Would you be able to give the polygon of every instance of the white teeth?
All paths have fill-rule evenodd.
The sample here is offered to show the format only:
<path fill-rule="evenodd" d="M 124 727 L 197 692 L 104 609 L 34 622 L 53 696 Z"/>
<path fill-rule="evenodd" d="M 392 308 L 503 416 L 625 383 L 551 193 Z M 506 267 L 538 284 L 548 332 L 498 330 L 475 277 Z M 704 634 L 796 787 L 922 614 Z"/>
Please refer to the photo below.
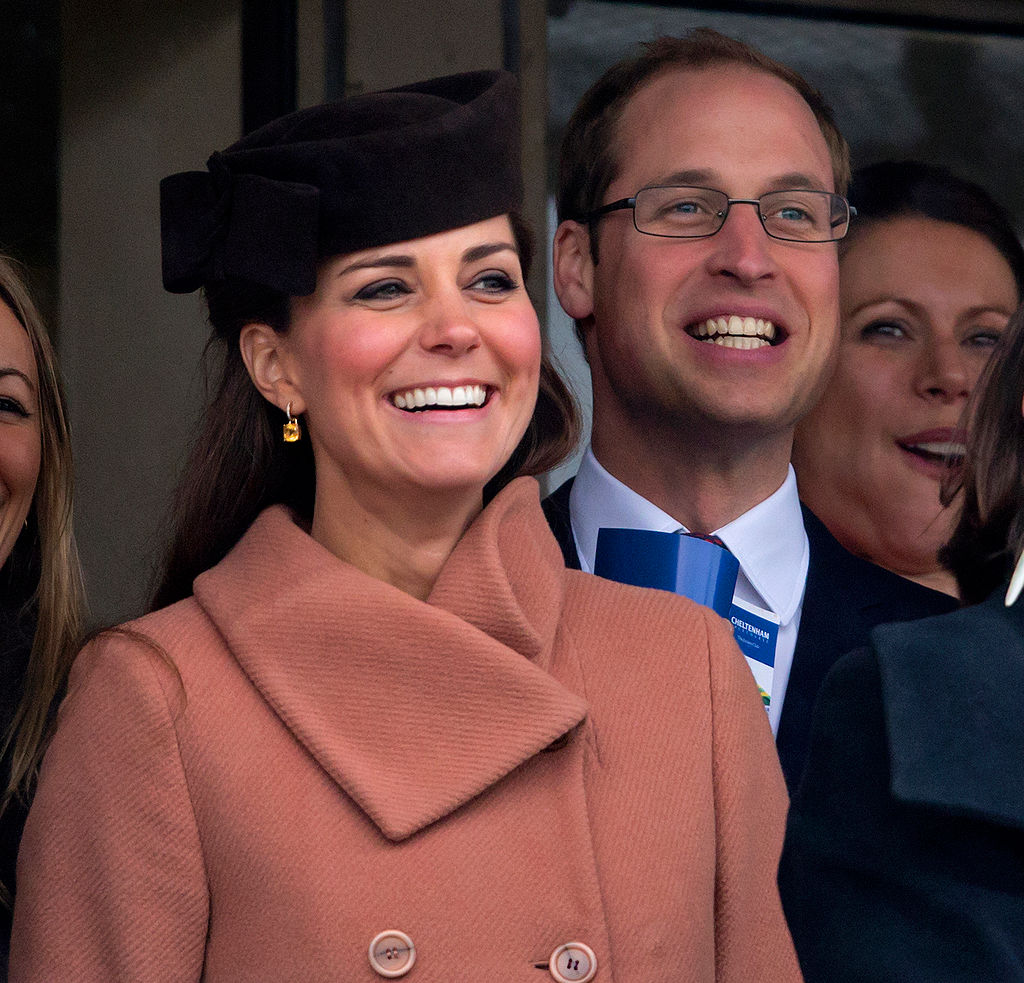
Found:
<path fill-rule="evenodd" d="M 758 348 L 775 339 L 776 329 L 771 321 L 759 318 L 731 315 L 710 318 L 694 326 L 693 334 L 700 339 L 734 348 L 747 349 Z M 757 343 L 748 345 L 733 343 L 742 339 L 752 339 Z"/>
<path fill-rule="evenodd" d="M 926 442 L 917 444 L 907 445 L 912 449 L 936 456 L 952 458 L 963 457 L 966 452 L 966 448 L 964 444 L 959 442 Z"/>
<path fill-rule="evenodd" d="M 392 393 L 391 400 L 397 408 L 409 410 L 430 406 L 449 407 L 480 406 L 486 401 L 487 391 L 483 385 L 465 385 L 452 388 L 445 386 L 418 388 L 401 393 Z"/>
<path fill-rule="evenodd" d="M 769 345 L 769 342 L 763 338 L 732 335 L 720 335 L 708 340 L 719 346 L 728 347 L 735 349 L 748 350 L 757 349 Z"/>

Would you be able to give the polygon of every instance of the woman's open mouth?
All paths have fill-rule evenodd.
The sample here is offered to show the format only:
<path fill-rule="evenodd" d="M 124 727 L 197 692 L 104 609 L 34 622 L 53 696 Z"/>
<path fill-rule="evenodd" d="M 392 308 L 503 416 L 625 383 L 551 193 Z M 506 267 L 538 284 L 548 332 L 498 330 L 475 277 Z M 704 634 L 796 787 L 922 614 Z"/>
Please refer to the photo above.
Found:
<path fill-rule="evenodd" d="M 966 450 L 966 433 L 960 429 L 949 427 L 936 428 L 895 439 L 897 446 L 908 455 L 908 459 L 914 468 L 938 480 L 942 480 L 953 470 L 961 466 Z"/>
<path fill-rule="evenodd" d="M 488 400 L 490 393 L 490 387 L 474 384 L 450 387 L 443 386 L 416 388 L 392 393 L 387 397 L 391 403 L 398 408 L 410 412 L 417 412 L 441 409 L 448 410 L 471 409 L 483 406 Z"/>
<path fill-rule="evenodd" d="M 897 444 L 905 451 L 926 462 L 951 467 L 956 467 L 962 464 L 966 449 L 963 439 L 955 439 L 951 437 L 944 439 L 921 439 L 921 437 L 914 437 L 896 440 Z"/>

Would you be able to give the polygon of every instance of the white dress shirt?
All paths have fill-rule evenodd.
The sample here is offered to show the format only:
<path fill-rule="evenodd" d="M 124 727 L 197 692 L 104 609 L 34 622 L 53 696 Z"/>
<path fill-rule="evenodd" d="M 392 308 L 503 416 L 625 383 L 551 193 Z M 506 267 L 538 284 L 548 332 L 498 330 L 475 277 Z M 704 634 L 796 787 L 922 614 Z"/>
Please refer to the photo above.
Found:
<path fill-rule="evenodd" d="M 768 609 L 780 619 L 769 713 L 772 730 L 776 734 L 794 654 L 809 561 L 809 546 L 803 523 L 795 475 L 790 465 L 785 481 L 772 495 L 731 522 L 714 531 L 738 560 L 740 568 L 734 598 Z M 683 525 L 607 472 L 587 448 L 570 494 L 570 521 L 582 570 L 593 573 L 598 532 L 603 527 L 640 529 L 669 532 L 687 531 Z"/>

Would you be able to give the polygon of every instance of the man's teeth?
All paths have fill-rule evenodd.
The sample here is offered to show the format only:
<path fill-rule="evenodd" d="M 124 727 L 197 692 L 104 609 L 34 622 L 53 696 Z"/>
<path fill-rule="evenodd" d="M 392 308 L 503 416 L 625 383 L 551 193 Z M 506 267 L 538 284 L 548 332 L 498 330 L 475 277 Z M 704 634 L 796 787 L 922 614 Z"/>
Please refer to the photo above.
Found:
<path fill-rule="evenodd" d="M 705 342 L 738 349 L 756 349 L 770 344 L 776 335 L 776 329 L 771 321 L 759 318 L 733 315 L 710 318 L 696 325 L 693 330 L 694 336 Z"/>
<path fill-rule="evenodd" d="M 486 388 L 477 384 L 450 388 L 446 386 L 417 388 L 401 393 L 392 394 L 392 401 L 399 409 L 416 409 L 433 406 L 453 407 L 480 406 L 486 401 Z"/>

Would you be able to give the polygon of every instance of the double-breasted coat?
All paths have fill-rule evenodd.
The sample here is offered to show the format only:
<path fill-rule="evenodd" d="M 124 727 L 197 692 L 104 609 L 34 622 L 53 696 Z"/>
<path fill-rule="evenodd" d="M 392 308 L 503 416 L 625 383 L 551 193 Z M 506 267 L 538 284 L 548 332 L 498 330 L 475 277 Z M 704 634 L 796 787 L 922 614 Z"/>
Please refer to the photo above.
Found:
<path fill-rule="evenodd" d="M 597 982 L 796 980 L 799 974 L 774 882 L 787 801 L 767 722 L 750 675 L 724 621 L 681 598 L 566 571 L 540 510 L 536 482 L 522 478 L 504 489 L 464 534 L 425 603 L 367 575 L 323 550 L 282 507 L 265 511 L 226 559 L 195 581 L 195 596 L 91 643 L 77 660 L 25 833 L 19 864 L 12 965 L 14 981 L 379 980 L 367 956 L 370 941 L 384 929 L 406 932 L 417 950 L 409 981 L 542 981 L 559 944 L 581 941 L 597 954 Z"/>

